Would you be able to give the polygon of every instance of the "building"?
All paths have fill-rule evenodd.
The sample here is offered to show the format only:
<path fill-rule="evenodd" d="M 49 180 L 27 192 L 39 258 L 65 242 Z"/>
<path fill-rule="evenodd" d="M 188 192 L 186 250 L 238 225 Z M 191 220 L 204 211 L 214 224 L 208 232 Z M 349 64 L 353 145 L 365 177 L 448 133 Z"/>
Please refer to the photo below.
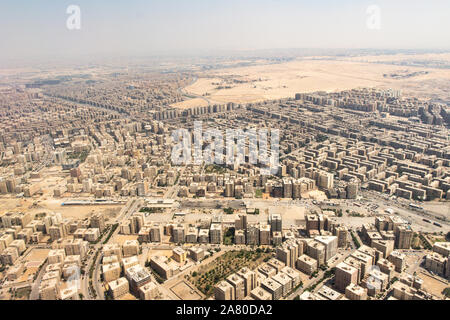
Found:
<path fill-rule="evenodd" d="M 152 300 L 156 298 L 158 294 L 158 292 L 156 284 L 152 282 L 149 282 L 140 287 L 139 288 L 139 296 L 141 300 Z"/>
<path fill-rule="evenodd" d="M 139 294 L 138 291 L 139 287 L 143 286 L 151 281 L 151 273 L 145 268 L 140 265 L 136 265 L 131 267 L 126 270 L 125 275 L 129 282 L 130 286 L 130 291 Z"/>
<path fill-rule="evenodd" d="M 188 249 L 188 256 L 193 260 L 197 262 L 202 260 L 203 259 L 205 255 L 205 251 L 202 248 L 198 247 L 192 247 Z"/>
<path fill-rule="evenodd" d="M 382 253 L 382 258 L 386 258 L 391 254 L 394 249 L 394 247 L 395 241 L 391 240 L 375 240 L 371 242 L 371 246 L 377 250 Z"/>
<path fill-rule="evenodd" d="M 210 231 L 209 236 L 210 234 L 210 243 L 215 244 L 220 244 L 222 241 L 222 228 L 221 224 L 217 223 L 212 223 L 210 227 Z"/>
<path fill-rule="evenodd" d="M 447 259 L 440 254 L 436 252 L 431 252 L 425 256 L 425 268 L 431 272 L 432 272 L 439 275 L 440 276 L 445 276 Z"/>
<path fill-rule="evenodd" d="M 357 285 L 358 277 L 358 271 L 355 267 L 350 266 L 344 262 L 340 262 L 336 267 L 335 272 L 335 285 L 336 289 L 342 292 L 345 292 L 346 287 L 352 283 Z"/>
<path fill-rule="evenodd" d="M 256 272 L 252 271 L 246 267 L 244 267 L 236 274 L 239 276 L 244 280 L 244 296 L 248 296 L 253 289 L 256 288 L 257 283 L 256 278 Z"/>
<path fill-rule="evenodd" d="M 65 250 L 63 249 L 53 249 L 49 251 L 47 259 L 49 264 L 64 263 L 66 257 Z"/>
<path fill-rule="evenodd" d="M 122 277 L 112 281 L 108 282 L 109 291 L 111 296 L 113 299 L 117 299 L 126 294 L 129 293 L 129 283 L 127 279 L 123 277 Z"/>
<path fill-rule="evenodd" d="M 209 243 L 209 229 L 200 229 L 199 232 L 198 239 L 198 243 L 203 244 Z"/>
<path fill-rule="evenodd" d="M 185 241 L 185 229 L 183 225 L 180 224 L 173 227 L 173 234 L 172 232 L 173 242 L 176 243 L 184 243 Z"/>
<path fill-rule="evenodd" d="M 108 265 L 103 265 L 102 268 L 103 278 L 105 282 L 110 282 L 118 279 L 119 277 L 120 279 L 121 269 L 120 264 L 116 262 L 117 263 L 106 264 Z"/>
<path fill-rule="evenodd" d="M 186 243 L 197 243 L 198 233 L 198 229 L 194 227 L 189 227 L 186 233 Z"/>
<path fill-rule="evenodd" d="M 245 294 L 245 284 L 244 279 L 236 274 L 232 274 L 226 279 L 233 287 L 235 300 L 243 300 L 246 295 Z"/>
<path fill-rule="evenodd" d="M 292 287 L 293 284 L 291 278 L 282 272 L 280 272 L 271 278 L 282 285 L 282 296 L 285 296 L 292 290 L 293 286 Z"/>
<path fill-rule="evenodd" d="M 152 256 L 150 260 L 150 265 L 152 269 L 162 277 L 162 278 L 167 279 L 171 278 L 179 272 L 179 267 L 175 265 L 173 265 L 177 263 L 173 261 L 169 262 L 167 257 L 163 256 Z"/>
<path fill-rule="evenodd" d="M 405 254 L 395 250 L 396 251 L 392 251 L 390 255 L 388 256 L 388 260 L 394 264 L 396 272 L 401 273 L 403 270 L 405 266 L 405 262 L 406 258 Z"/>
<path fill-rule="evenodd" d="M 234 241 L 235 239 L 235 244 L 239 245 L 240 244 L 244 244 L 246 243 L 245 238 L 245 231 L 243 230 L 235 230 Z"/>
<path fill-rule="evenodd" d="M 279 283 L 271 278 L 267 278 L 263 280 L 262 280 L 260 284 L 262 288 L 268 292 L 272 295 L 272 300 L 278 300 L 282 297 L 283 291 L 283 286 Z"/>
<path fill-rule="evenodd" d="M 59 281 L 56 277 L 45 281 L 42 281 L 39 286 L 39 296 L 41 300 L 56 300 L 58 299 L 60 295 Z"/>
<path fill-rule="evenodd" d="M 338 238 L 335 236 L 319 236 L 314 239 L 314 240 L 324 245 L 325 249 L 325 261 L 329 261 L 332 258 L 337 254 L 338 242 Z"/>
<path fill-rule="evenodd" d="M 271 227 L 267 224 L 260 224 L 259 231 L 260 232 L 259 239 L 260 240 L 259 243 L 261 245 L 269 245 L 271 244 L 270 233 L 271 233 L 270 230 Z"/>
<path fill-rule="evenodd" d="M 138 256 L 129 256 L 131 257 L 126 257 L 122 259 L 122 264 L 124 272 L 126 272 L 128 268 L 132 267 L 139 264 L 139 260 Z"/>
<path fill-rule="evenodd" d="M 137 240 L 126 240 L 123 244 L 122 249 L 123 247 L 123 256 L 126 257 L 132 256 L 139 255 L 140 248 L 139 243 Z"/>
<path fill-rule="evenodd" d="M 326 249 L 325 245 L 319 242 L 315 241 L 308 241 L 306 248 L 306 251 L 307 255 L 311 257 L 317 261 L 318 265 L 319 266 L 323 265 L 326 261 L 325 262 Z"/>
<path fill-rule="evenodd" d="M 395 232 L 395 245 L 397 249 L 409 249 L 411 246 L 413 235 L 413 231 L 409 225 L 401 225 L 396 228 L 394 232 Z"/>
<path fill-rule="evenodd" d="M 345 292 L 345 297 L 350 300 L 367 300 L 367 289 L 360 286 L 356 284 L 352 283 L 346 287 Z"/>
<path fill-rule="evenodd" d="M 220 281 L 215 287 L 214 291 L 215 299 L 216 300 L 235 300 L 235 291 L 233 287 L 229 282 L 225 281 Z"/>
<path fill-rule="evenodd" d="M 259 286 L 250 291 L 250 297 L 251 297 L 256 300 L 272 300 L 272 294 L 262 288 L 262 287 Z"/>
<path fill-rule="evenodd" d="M 269 220 L 272 232 L 281 232 L 282 230 L 282 222 L 281 215 L 279 214 L 271 214 L 271 217 L 270 215 Z"/>
<path fill-rule="evenodd" d="M 235 230 L 246 230 L 247 228 L 247 215 L 241 214 L 236 218 L 235 223 Z"/>
<path fill-rule="evenodd" d="M 314 259 L 305 254 L 300 256 L 297 260 L 296 264 L 296 268 L 306 274 L 309 275 L 313 274 L 317 269 L 318 268 L 318 264 L 317 260 Z"/>
<path fill-rule="evenodd" d="M 91 217 L 90 222 L 92 228 L 96 228 L 99 229 L 100 233 L 102 233 L 104 231 L 106 226 L 105 221 L 103 214 L 97 213 Z"/>
<path fill-rule="evenodd" d="M 175 247 L 172 251 L 173 256 L 174 260 L 180 263 L 185 263 L 187 258 L 187 253 L 185 250 L 180 247 Z"/>
<path fill-rule="evenodd" d="M 300 283 L 301 282 L 300 277 L 300 273 L 294 269 L 288 266 L 286 266 L 280 271 L 285 274 L 291 279 L 292 283 L 292 288 L 293 288 L 297 287 Z"/>

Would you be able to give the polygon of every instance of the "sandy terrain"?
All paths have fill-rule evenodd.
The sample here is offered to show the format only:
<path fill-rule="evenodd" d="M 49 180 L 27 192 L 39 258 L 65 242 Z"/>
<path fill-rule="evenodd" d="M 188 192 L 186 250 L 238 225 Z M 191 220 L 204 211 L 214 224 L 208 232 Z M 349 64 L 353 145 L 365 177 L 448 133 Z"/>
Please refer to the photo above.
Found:
<path fill-rule="evenodd" d="M 184 281 L 180 281 L 180 282 L 170 288 L 173 293 L 177 295 L 180 299 L 185 300 L 200 300 L 202 297 L 202 295 L 198 293 L 196 289 L 194 289 L 194 286 L 190 285 Z"/>
<path fill-rule="evenodd" d="M 294 60 L 286 63 L 222 69 L 202 73 L 196 82 L 185 88 L 185 92 L 197 95 L 208 94 L 207 98 L 213 102 L 225 103 L 226 102 L 245 103 L 289 97 L 293 97 L 295 93 L 304 92 L 325 91 L 330 92 L 350 89 L 358 87 L 376 87 L 402 89 L 404 93 L 422 97 L 442 96 L 450 99 L 450 87 L 448 83 L 450 79 L 450 70 L 432 68 L 401 66 L 364 62 L 365 56 L 346 60 L 322 60 L 311 58 Z M 429 73 L 399 79 L 383 76 L 393 74 L 406 74 L 421 71 Z M 383 56 L 371 57 L 367 56 L 367 61 L 378 61 L 378 58 L 388 62 L 391 56 Z M 448 59 L 448 55 L 443 55 L 443 60 Z M 401 56 L 392 58 L 402 60 Z M 409 60 L 415 56 L 408 56 Z"/>
<path fill-rule="evenodd" d="M 25 260 L 28 261 L 34 261 L 42 263 L 48 256 L 50 249 L 45 249 L 33 248 L 32 250 L 27 256 Z"/>
<path fill-rule="evenodd" d="M 8 197 L 10 198 L 3 197 L 5 198 L 0 198 L 0 216 L 7 212 L 31 212 L 36 214 L 46 212 L 60 212 L 64 218 L 84 219 L 90 216 L 94 213 L 104 213 L 108 218 L 116 216 L 120 211 L 123 205 L 122 204 L 116 205 L 96 205 L 74 206 L 63 206 L 60 204 L 69 199 L 53 199 L 44 197 L 40 199 L 24 198 L 23 199 Z"/>
<path fill-rule="evenodd" d="M 127 235 L 117 234 L 114 238 L 114 240 L 110 242 L 112 243 L 116 243 L 122 245 L 123 245 L 124 242 L 128 240 L 136 240 L 138 239 L 138 235 Z"/>
<path fill-rule="evenodd" d="M 447 283 L 443 282 L 446 280 L 440 281 L 422 272 L 419 275 L 420 278 L 423 279 L 424 283 L 423 285 L 427 292 L 428 292 L 439 297 L 442 297 L 442 292 L 445 288 L 449 286 L 448 281 Z"/>
<path fill-rule="evenodd" d="M 170 105 L 172 107 L 174 107 L 180 109 L 185 109 L 193 107 L 206 106 L 208 105 L 208 102 L 206 100 L 199 98 L 193 98 L 195 99 L 191 99 L 180 102 L 175 103 Z"/>

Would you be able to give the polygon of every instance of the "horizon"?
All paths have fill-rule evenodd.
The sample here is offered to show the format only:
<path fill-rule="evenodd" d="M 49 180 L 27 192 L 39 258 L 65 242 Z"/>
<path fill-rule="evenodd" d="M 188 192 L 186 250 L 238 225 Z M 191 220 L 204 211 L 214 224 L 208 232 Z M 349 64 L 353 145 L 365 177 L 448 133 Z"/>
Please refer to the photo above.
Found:
<path fill-rule="evenodd" d="M 208 1 L 200 0 L 191 2 L 174 0 L 166 1 L 148 1 L 134 0 L 130 2 L 119 1 L 112 3 L 103 0 L 93 1 L 62 1 L 56 4 L 47 0 L 34 3 L 19 1 L 0 4 L 0 35 L 3 40 L 4 47 L 0 54 L 1 61 L 32 61 L 38 59 L 80 58 L 164 56 L 193 56 L 231 54 L 255 51 L 315 49 L 320 50 L 362 50 L 366 49 L 381 50 L 450 50 L 450 45 L 441 41 L 449 36 L 450 22 L 444 15 L 450 8 L 450 3 L 436 0 L 427 3 L 419 1 L 362 1 L 346 0 L 338 3 L 328 0 L 311 3 L 289 0 L 275 1 Z M 72 12 L 66 10 L 72 5 L 77 5 L 80 10 L 78 29 L 69 30 L 67 23 L 73 23 Z"/>

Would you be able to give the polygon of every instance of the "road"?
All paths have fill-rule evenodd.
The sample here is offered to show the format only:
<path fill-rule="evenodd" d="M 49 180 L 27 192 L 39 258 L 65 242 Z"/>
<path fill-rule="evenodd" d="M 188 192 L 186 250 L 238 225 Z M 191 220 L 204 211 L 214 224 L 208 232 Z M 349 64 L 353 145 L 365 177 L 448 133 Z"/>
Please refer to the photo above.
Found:
<path fill-rule="evenodd" d="M 93 299 L 92 295 L 89 292 L 89 271 L 92 265 L 94 266 L 94 270 L 92 276 L 92 281 L 93 285 L 96 295 L 96 300 L 104 300 L 104 292 L 102 286 L 102 282 L 100 278 L 101 268 L 102 254 L 101 250 L 103 246 L 103 241 L 100 241 L 92 247 L 93 252 L 90 256 L 87 263 L 88 268 L 86 276 L 83 280 L 84 282 L 85 292 L 82 294 L 91 299 Z M 142 203 L 142 199 L 136 198 L 131 198 L 125 205 L 121 210 L 119 214 L 115 219 L 113 224 L 119 224 L 123 221 L 129 218 L 131 214 L 135 212 Z M 119 233 L 120 229 L 118 226 L 109 239 L 106 243 L 107 243 L 112 239 Z M 95 252 L 99 252 L 95 261 L 93 259 L 95 255 Z M 104 237 L 108 237 L 107 233 Z"/>
<path fill-rule="evenodd" d="M 320 280 L 321 280 L 325 273 L 326 272 L 318 268 L 318 273 L 317 277 L 310 279 L 305 283 L 302 284 L 304 285 L 293 292 L 283 299 L 284 300 L 293 300 L 297 295 L 301 295 L 305 290 L 316 283 Z M 341 262 L 356 250 L 349 250 L 339 249 L 337 256 L 333 257 L 333 262 L 328 261 L 329 263 L 329 270 L 334 267 Z M 320 289 L 321 286 L 317 286 L 313 291 L 314 292 Z M 324 280 L 327 281 L 328 279 Z"/>
<path fill-rule="evenodd" d="M 38 300 L 39 298 L 39 288 L 42 278 L 45 273 L 45 270 L 48 264 L 47 260 L 42 266 L 36 279 L 33 284 L 32 289 L 29 300 Z"/>

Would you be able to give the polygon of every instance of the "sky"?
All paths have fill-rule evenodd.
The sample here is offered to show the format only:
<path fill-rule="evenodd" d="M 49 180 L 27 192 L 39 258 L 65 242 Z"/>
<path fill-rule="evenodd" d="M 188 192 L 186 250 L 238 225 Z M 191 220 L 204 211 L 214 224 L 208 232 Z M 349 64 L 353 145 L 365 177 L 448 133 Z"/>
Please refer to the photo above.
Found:
<path fill-rule="evenodd" d="M 1 0 L 0 5 L 0 59 L 63 56 L 182 54 L 210 53 L 231 50 L 249 50 L 295 48 L 349 48 L 406 49 L 450 49 L 450 0 L 309 0 L 86 0 Z M 77 5 L 80 9 L 80 30 L 69 30 L 66 25 L 69 16 L 66 12 L 68 5 Z M 379 15 L 374 18 L 374 11 L 366 12 L 370 6 L 378 8 Z"/>

